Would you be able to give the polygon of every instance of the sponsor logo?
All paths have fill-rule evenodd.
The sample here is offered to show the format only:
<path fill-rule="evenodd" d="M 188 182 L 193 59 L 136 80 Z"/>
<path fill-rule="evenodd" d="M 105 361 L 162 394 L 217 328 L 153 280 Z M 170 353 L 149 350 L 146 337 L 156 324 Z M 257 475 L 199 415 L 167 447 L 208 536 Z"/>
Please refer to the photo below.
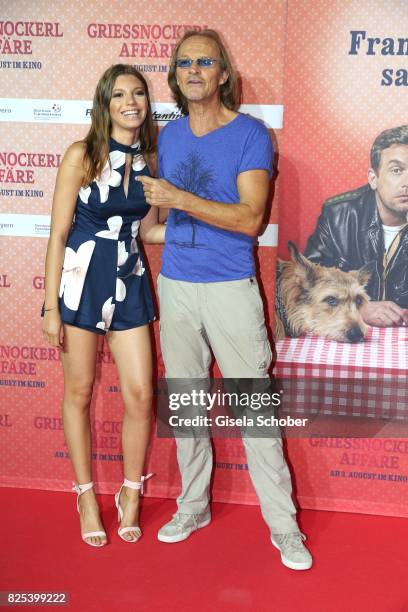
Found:
<path fill-rule="evenodd" d="M 62 105 L 57 103 L 53 103 L 50 107 L 34 108 L 33 111 L 34 120 L 46 121 L 49 120 L 54 120 L 61 117 Z"/>
<path fill-rule="evenodd" d="M 13 214 L 0 214 L 0 235 L 13 236 L 20 236 L 33 237 L 42 236 L 46 237 L 49 235 L 50 223 L 50 215 L 45 215 Z M 24 197 L 26 190 L 14 190 L 16 196 Z"/>
<path fill-rule="evenodd" d="M 88 100 L 61 100 L 57 102 L 55 100 L 27 99 L 17 98 L 13 99 L 7 98 L 0 98 L 0 107 L 10 107 L 12 112 L 8 114 L 0 113 L 0 121 L 33 122 L 75 124 L 90 124 L 92 109 L 92 102 Z M 240 106 L 240 112 L 261 120 L 267 128 L 280 129 L 283 125 L 283 105 L 244 104 Z M 152 106 L 153 117 L 162 125 L 168 121 L 178 119 L 181 115 L 177 105 L 170 102 L 154 102 Z"/>
<path fill-rule="evenodd" d="M 183 115 L 178 108 L 174 109 L 169 107 L 168 109 L 154 110 L 152 113 L 153 120 L 159 123 L 166 123 L 169 121 L 175 120 L 181 118 Z"/>
<path fill-rule="evenodd" d="M 37 236 L 49 236 L 50 230 L 50 224 L 44 224 L 34 223 L 34 234 Z"/>
<path fill-rule="evenodd" d="M 8 230 L 12 230 L 14 228 L 14 224 L 12 223 L 8 223 L 0 222 L 0 229 Z"/>

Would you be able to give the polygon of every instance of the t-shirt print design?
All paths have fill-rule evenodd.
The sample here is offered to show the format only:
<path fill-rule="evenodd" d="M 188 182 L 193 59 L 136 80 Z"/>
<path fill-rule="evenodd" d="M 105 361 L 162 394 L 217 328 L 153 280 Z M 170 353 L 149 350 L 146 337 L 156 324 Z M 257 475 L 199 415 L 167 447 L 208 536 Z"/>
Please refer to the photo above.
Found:
<path fill-rule="evenodd" d="M 205 167 L 201 157 L 197 152 L 191 152 L 184 161 L 180 162 L 176 167 L 171 177 L 174 182 L 180 189 L 207 199 L 211 199 L 211 186 L 214 182 L 214 170 L 210 167 Z M 182 211 L 174 210 L 174 223 L 176 227 L 176 237 L 170 241 L 176 245 L 193 248 L 207 246 L 196 241 L 197 237 L 198 221 L 187 213 Z M 178 230 L 180 230 L 184 240 L 177 240 Z"/>

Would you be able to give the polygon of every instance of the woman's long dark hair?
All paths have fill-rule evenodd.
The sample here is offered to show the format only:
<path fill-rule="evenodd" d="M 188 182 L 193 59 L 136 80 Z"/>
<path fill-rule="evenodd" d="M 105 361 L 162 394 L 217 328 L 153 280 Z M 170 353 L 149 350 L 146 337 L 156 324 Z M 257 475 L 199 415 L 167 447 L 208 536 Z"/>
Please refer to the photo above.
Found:
<path fill-rule="evenodd" d="M 107 69 L 98 82 L 94 95 L 90 129 L 84 140 L 86 147 L 84 158 L 86 173 L 84 179 L 84 185 L 89 185 L 94 179 L 100 175 L 109 157 L 109 140 L 112 129 L 109 108 L 112 96 L 112 92 L 116 79 L 122 75 L 133 75 L 142 83 L 146 94 L 148 105 L 146 118 L 141 127 L 140 132 L 141 152 L 147 154 L 153 153 L 155 149 L 155 134 L 152 117 L 150 97 L 147 83 L 143 75 L 131 65 L 125 64 L 116 64 Z"/>

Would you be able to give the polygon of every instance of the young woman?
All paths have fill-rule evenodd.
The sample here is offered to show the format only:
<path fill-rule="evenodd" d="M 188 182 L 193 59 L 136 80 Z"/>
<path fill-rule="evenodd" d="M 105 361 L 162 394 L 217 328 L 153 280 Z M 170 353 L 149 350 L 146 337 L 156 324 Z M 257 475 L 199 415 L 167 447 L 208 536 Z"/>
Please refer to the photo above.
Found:
<path fill-rule="evenodd" d="M 117 64 L 111 67 L 102 76 L 95 91 L 91 127 L 84 141 L 74 143 L 68 148 L 58 172 L 52 209 L 51 230 L 46 259 L 46 284 L 43 326 L 44 337 L 51 345 L 60 347 L 64 374 L 63 422 L 65 435 L 76 479 L 77 506 L 80 517 L 82 539 L 88 544 L 100 547 L 107 543 L 93 487 L 91 471 L 91 435 L 89 410 L 95 376 L 96 356 L 99 334 L 106 334 L 109 347 L 117 366 L 125 409 L 123 418 L 122 441 L 124 461 L 124 483 L 115 497 L 120 523 L 118 533 L 126 542 L 136 542 L 141 536 L 138 520 L 139 497 L 144 479 L 143 469 L 150 432 L 152 403 L 152 360 L 149 330 L 149 324 L 155 317 L 148 279 L 137 241 L 138 233 L 145 242 L 164 242 L 164 226 L 158 224 L 157 209 L 148 207 L 138 176 L 154 174 L 155 162 L 153 128 L 148 88 L 144 77 L 130 65 Z"/>

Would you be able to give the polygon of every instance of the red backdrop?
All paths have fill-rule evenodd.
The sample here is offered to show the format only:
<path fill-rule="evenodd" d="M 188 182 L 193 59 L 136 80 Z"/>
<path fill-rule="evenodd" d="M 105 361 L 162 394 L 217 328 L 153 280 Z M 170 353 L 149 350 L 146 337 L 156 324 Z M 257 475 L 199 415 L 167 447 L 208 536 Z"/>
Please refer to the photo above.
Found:
<path fill-rule="evenodd" d="M 357 55 L 349 55 L 350 30 L 365 30 L 370 35 L 402 37 L 408 21 L 404 2 L 258 0 L 250 5 L 237 0 L 200 3 L 183 0 L 174 5 L 155 0 L 135 8 L 123 5 L 114 12 L 108 0 L 73 1 L 67 4 L 27 0 L 16 3 L 4 3 L 0 25 L 1 96 L 0 103 L 0 219 L 1 251 L 0 288 L 1 310 L 0 345 L 0 485 L 68 490 L 72 477 L 61 426 L 62 374 L 57 352 L 43 344 L 39 314 L 43 298 L 44 257 L 54 181 L 59 157 L 70 143 L 86 134 L 90 103 L 96 82 L 106 66 L 121 61 L 135 64 L 147 74 L 159 116 L 171 104 L 165 75 L 171 46 L 186 27 L 214 27 L 224 35 L 243 82 L 243 100 L 250 112 L 267 120 L 279 155 L 279 173 L 268 231 L 260 243 L 258 257 L 268 319 L 272 320 L 277 223 L 279 214 L 280 249 L 283 256 L 289 237 L 303 247 L 325 197 L 356 187 L 365 181 L 370 143 L 379 130 L 406 122 L 405 87 L 379 85 L 383 68 L 402 68 L 403 57 L 364 54 L 364 45 Z M 314 445 L 310 440 L 290 441 L 288 455 L 295 471 L 298 498 L 302 506 L 407 515 L 402 483 L 347 483 L 328 477 L 340 462 L 342 449 Z M 122 409 L 116 372 L 103 342 L 92 410 L 96 480 L 101 491 L 112 492 L 121 480 L 120 426 Z M 256 504 L 240 441 L 218 440 L 213 499 Z M 147 486 L 147 495 L 177 496 L 179 483 L 173 441 L 154 438 L 149 455 L 149 468 L 158 474 Z M 152 278 L 156 279 L 160 266 L 161 247 L 147 248 Z M 406 453 L 399 453 L 401 475 L 407 472 Z M 280 121 L 284 104 L 284 130 Z M 159 374 L 161 363 L 158 344 Z"/>

